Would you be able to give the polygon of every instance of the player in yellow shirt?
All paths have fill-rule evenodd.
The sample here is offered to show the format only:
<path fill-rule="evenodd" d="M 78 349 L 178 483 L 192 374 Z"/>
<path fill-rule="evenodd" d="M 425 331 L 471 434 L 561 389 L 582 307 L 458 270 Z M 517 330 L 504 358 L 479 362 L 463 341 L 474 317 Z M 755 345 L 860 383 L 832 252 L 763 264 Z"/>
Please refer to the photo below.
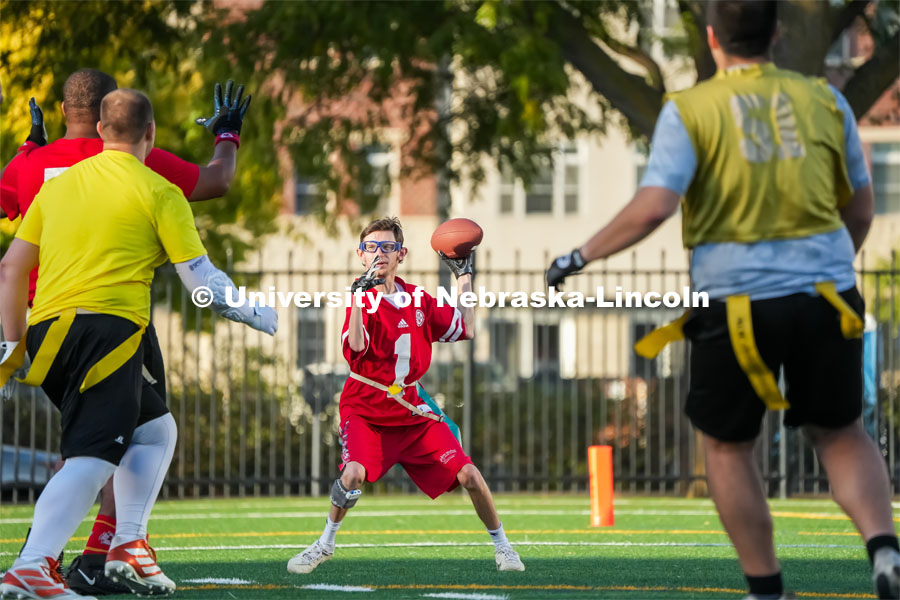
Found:
<path fill-rule="evenodd" d="M 753 599 L 783 598 L 783 582 L 773 543 L 773 525 L 753 450 L 766 409 L 785 410 L 785 425 L 804 428 L 828 476 L 834 498 L 851 518 L 864 539 L 873 567 L 873 579 L 880 598 L 900 597 L 900 556 L 892 515 L 889 479 L 880 451 L 861 426 L 862 384 L 862 299 L 855 286 L 854 257 L 865 238 L 873 215 L 872 189 L 852 110 L 840 93 L 825 82 L 775 67 L 768 58 L 777 23 L 777 2 L 762 0 L 722 0 L 709 3 L 707 36 L 718 70 L 714 78 L 673 96 L 664 106 L 656 125 L 647 172 L 634 198 L 610 223 L 579 248 L 554 260 L 547 273 L 548 285 L 557 286 L 589 262 L 615 254 L 641 241 L 677 210 L 682 196 L 684 244 L 691 249 L 692 289 L 707 292 L 712 302 L 640 341 L 635 348 L 642 356 L 653 356 L 667 340 L 685 336 L 692 341 L 690 386 L 685 411 L 703 435 L 708 483 L 720 517 L 734 545 Z M 782 398 L 775 375 L 783 367 L 788 399 Z"/>
<path fill-rule="evenodd" d="M 210 264 L 193 221 L 193 215 L 179 188 L 142 164 L 153 146 L 155 127 L 150 101 L 138 91 L 119 89 L 104 97 L 98 129 L 105 145 L 102 153 L 84 160 L 42 186 L 0 266 L 0 313 L 5 337 L 0 362 L 0 386 L 21 365 L 26 348 L 33 361 L 24 382 L 40 386 L 62 413 L 61 454 L 66 463 L 46 487 L 36 503 L 32 530 L 21 553 L 0 584 L 0 595 L 19 598 L 66 599 L 85 598 L 72 592 L 56 572 L 56 558 L 91 507 L 101 486 L 113 475 L 119 519 L 106 563 L 106 575 L 141 594 L 173 593 L 175 584 L 163 574 L 146 542 L 147 522 L 173 454 L 177 433 L 174 419 L 168 413 L 137 427 L 142 389 L 142 335 L 150 317 L 150 285 L 155 267 L 171 259 L 184 283 L 192 291 L 203 284 L 213 292 L 213 309 L 224 316 L 273 335 L 277 327 L 277 314 L 270 308 L 228 307 L 224 296 L 231 279 Z M 40 260 L 41 269 L 32 309 L 25 327 L 28 274 Z"/>

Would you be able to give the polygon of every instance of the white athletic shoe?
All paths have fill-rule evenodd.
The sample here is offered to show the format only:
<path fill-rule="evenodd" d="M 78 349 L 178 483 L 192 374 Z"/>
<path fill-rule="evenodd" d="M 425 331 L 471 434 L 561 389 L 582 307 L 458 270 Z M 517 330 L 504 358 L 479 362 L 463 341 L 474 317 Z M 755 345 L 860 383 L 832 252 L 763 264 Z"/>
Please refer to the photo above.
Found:
<path fill-rule="evenodd" d="M 875 554 L 873 558 L 873 581 L 879 599 L 895 599 L 900 598 L 900 555 L 893 548 L 881 548 Z"/>
<path fill-rule="evenodd" d="M 0 585 L 0 598 L 20 600 L 32 599 L 45 600 L 97 600 L 92 596 L 80 596 L 69 588 L 57 570 L 58 563 L 53 559 L 49 557 L 43 560 L 32 563 L 23 564 L 12 568 L 5 574 Z"/>
<path fill-rule="evenodd" d="M 496 547 L 495 554 L 496 565 L 499 571 L 524 571 L 525 567 L 518 554 L 510 544 L 503 544 Z"/>
<path fill-rule="evenodd" d="M 317 540 L 313 544 L 308 547 L 302 552 L 296 555 L 288 561 L 287 568 L 288 572 L 298 574 L 307 574 L 311 572 L 320 564 L 332 558 L 334 551 L 334 546 L 328 546 Z"/>

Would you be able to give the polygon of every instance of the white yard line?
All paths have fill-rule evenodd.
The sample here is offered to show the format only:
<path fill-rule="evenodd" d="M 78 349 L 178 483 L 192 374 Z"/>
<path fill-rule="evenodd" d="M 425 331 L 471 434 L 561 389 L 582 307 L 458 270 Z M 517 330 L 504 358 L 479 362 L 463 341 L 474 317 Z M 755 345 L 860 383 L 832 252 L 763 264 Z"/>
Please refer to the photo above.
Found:
<path fill-rule="evenodd" d="M 581 547 L 620 547 L 624 546 L 639 547 L 716 547 L 731 548 L 731 543 L 681 542 L 639 542 L 617 541 L 604 542 L 552 541 L 521 541 L 514 544 L 518 547 L 536 546 Z M 231 551 L 283 549 L 288 550 L 303 549 L 304 546 L 293 544 L 268 544 L 264 545 L 215 545 L 193 546 L 154 546 L 156 552 L 183 551 Z M 406 542 L 384 543 L 356 543 L 338 544 L 337 548 L 355 549 L 378 548 L 456 547 L 494 546 L 491 541 L 485 542 Z M 859 544 L 776 544 L 776 548 L 844 549 L 859 549 Z M 0 556 L 15 556 L 19 552 L 0 552 Z M 83 547 L 79 545 L 66 549 L 70 551 L 77 551 Z"/>

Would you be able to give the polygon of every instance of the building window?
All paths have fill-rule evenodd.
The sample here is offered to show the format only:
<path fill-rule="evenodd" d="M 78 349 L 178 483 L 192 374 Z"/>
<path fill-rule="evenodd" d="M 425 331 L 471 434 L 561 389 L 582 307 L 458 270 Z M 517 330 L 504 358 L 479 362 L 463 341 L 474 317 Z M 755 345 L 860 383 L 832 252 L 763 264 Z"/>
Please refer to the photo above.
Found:
<path fill-rule="evenodd" d="M 657 363 L 656 359 L 648 359 L 639 355 L 632 349 L 631 366 L 630 376 L 643 378 L 647 380 L 657 377 Z M 647 322 L 632 322 L 631 328 L 632 336 L 630 347 L 656 328 L 658 324 Z"/>
<path fill-rule="evenodd" d="M 323 207 L 326 201 L 325 194 L 321 191 L 319 186 L 314 180 L 295 174 L 294 178 L 295 184 L 294 211 L 295 215 L 308 215 Z"/>
<path fill-rule="evenodd" d="M 645 142 L 641 141 L 636 143 L 634 152 L 635 168 L 635 173 L 636 177 L 635 184 L 635 189 L 639 188 L 642 180 L 647 170 L 649 155 L 649 145 Z"/>
<path fill-rule="evenodd" d="M 499 191 L 499 214 L 540 215 L 576 215 L 580 209 L 580 180 L 582 156 L 574 144 L 566 144 L 553 153 L 552 158 L 535 176 L 526 188 L 522 180 L 505 171 L 501 173 Z"/>
<path fill-rule="evenodd" d="M 872 145 L 872 178 L 875 203 L 875 214 L 900 214 L 900 143 L 882 143 Z"/>
<path fill-rule="evenodd" d="M 372 174 L 370 182 L 366 189 L 368 193 L 380 198 L 385 196 L 390 187 L 390 172 L 391 156 L 388 147 L 378 146 L 368 151 L 366 157 L 368 163 L 372 169 Z"/>
<path fill-rule="evenodd" d="M 504 374 L 516 374 L 518 370 L 519 348 L 519 326 L 517 322 L 495 320 L 489 322 L 490 350 L 491 362 L 499 367 Z"/>
<path fill-rule="evenodd" d="M 297 361 L 298 367 L 302 368 L 312 365 L 326 362 L 325 312 L 325 308 L 307 307 L 298 309 L 297 344 Z"/>
<path fill-rule="evenodd" d="M 500 187 L 500 214 L 512 214 L 514 207 L 514 200 L 516 189 L 516 180 L 508 169 L 504 169 L 501 176 Z"/>
<path fill-rule="evenodd" d="M 841 33 L 837 39 L 833 42 L 828 51 L 825 58 L 826 67 L 841 67 L 856 66 L 854 64 L 857 52 L 855 40 L 856 34 L 855 28 L 851 28 Z"/>
<path fill-rule="evenodd" d="M 544 165 L 540 170 L 529 186 L 525 193 L 525 214 L 546 213 L 553 213 L 553 203 L 554 181 L 552 165 Z"/>
<path fill-rule="evenodd" d="M 558 376 L 560 372 L 560 324 L 534 324 L 534 330 L 533 347 L 535 376 L 546 375 Z"/>

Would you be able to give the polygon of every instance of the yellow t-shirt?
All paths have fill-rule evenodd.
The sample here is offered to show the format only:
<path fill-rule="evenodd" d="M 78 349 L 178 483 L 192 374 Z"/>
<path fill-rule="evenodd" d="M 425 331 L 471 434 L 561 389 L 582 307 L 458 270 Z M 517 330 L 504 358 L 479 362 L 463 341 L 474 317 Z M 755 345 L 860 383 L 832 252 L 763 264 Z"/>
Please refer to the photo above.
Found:
<path fill-rule="evenodd" d="M 133 155 L 120 151 L 107 150 L 78 163 L 62 174 L 44 183 L 19 228 L 17 238 L 39 246 L 39 275 L 29 325 L 52 318 L 66 309 L 77 308 L 123 317 L 142 327 L 150 321 L 150 286 L 155 268 L 169 259 L 174 263 L 184 262 L 206 254 L 195 226 L 192 212 L 180 189 L 144 165 Z"/>
<path fill-rule="evenodd" d="M 852 191 L 846 167 L 843 116 L 826 82 L 767 64 L 716 72 L 716 76 L 688 90 L 671 95 L 692 142 L 697 159 L 697 170 L 683 202 L 683 235 L 685 245 L 690 248 L 703 243 L 728 242 L 750 243 L 762 240 L 795 238 L 833 231 L 844 227 L 838 210 L 849 201 Z"/>

